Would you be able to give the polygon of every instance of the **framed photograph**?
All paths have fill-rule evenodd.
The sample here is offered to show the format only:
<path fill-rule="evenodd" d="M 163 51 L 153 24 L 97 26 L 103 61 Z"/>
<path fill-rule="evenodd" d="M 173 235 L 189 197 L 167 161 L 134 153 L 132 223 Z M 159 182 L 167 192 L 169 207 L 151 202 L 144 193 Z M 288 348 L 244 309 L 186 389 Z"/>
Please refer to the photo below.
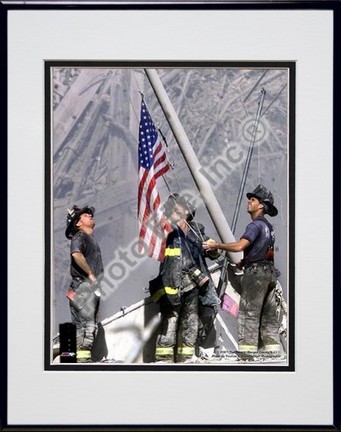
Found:
<path fill-rule="evenodd" d="M 52 120 L 47 124 L 46 161 L 46 178 L 51 178 L 51 190 L 46 190 L 46 225 L 51 222 L 46 234 L 46 254 L 53 262 L 46 261 L 46 276 L 50 275 L 50 284 L 46 283 L 46 348 L 46 367 L 87 366 L 108 370 L 143 366 L 143 370 L 164 367 L 207 370 L 208 366 L 245 370 L 249 367 L 294 369 L 294 331 L 288 331 L 289 315 L 289 296 L 294 300 L 294 248 L 289 248 L 289 238 L 294 239 L 294 222 L 288 223 L 289 207 L 294 208 L 294 101 L 295 63 L 235 63 L 131 64 L 46 62 L 47 116 Z M 240 253 L 225 257 L 220 253 L 207 256 L 202 247 L 205 237 L 204 226 L 210 237 L 235 241 L 234 233 L 242 233 L 249 221 L 244 217 L 247 187 L 252 191 L 261 183 L 265 183 L 274 192 L 268 192 L 282 212 L 271 228 L 276 234 L 276 264 L 272 256 L 266 263 L 264 255 L 252 264 L 255 277 L 259 266 L 273 268 L 277 281 L 273 286 L 274 302 L 272 311 L 276 327 L 274 336 L 268 328 L 263 331 L 257 352 L 242 351 L 238 342 L 238 318 L 241 295 L 239 285 L 246 265 L 240 265 Z M 184 234 L 192 256 L 191 264 L 208 279 L 201 288 L 192 277 L 187 289 L 199 292 L 199 332 L 195 339 L 194 352 L 181 361 L 174 345 L 158 348 L 165 310 L 164 288 L 151 292 L 153 279 L 169 270 L 175 272 L 174 264 L 180 257 L 167 258 L 173 233 Z M 96 208 L 96 232 L 104 263 L 100 286 L 100 306 L 96 315 L 98 328 L 88 342 L 84 342 L 84 327 L 77 324 L 74 307 L 75 299 L 67 299 L 66 295 L 78 296 L 80 271 L 71 259 L 71 277 L 69 271 L 70 228 L 65 223 L 67 211 L 75 205 L 71 201 L 93 203 Z M 150 118 L 148 128 L 155 127 L 164 147 L 163 154 L 157 136 L 154 144 L 155 160 L 155 183 L 161 211 L 167 212 L 168 195 L 179 194 L 193 206 L 190 223 L 178 231 L 170 219 L 171 234 L 161 232 L 160 245 L 152 243 L 158 228 L 150 215 L 148 223 L 153 236 L 141 235 L 140 200 L 144 213 L 149 205 L 148 191 L 139 193 L 144 171 L 136 166 L 140 148 L 148 148 L 138 138 L 148 111 Z M 77 328 L 77 349 L 61 350 L 63 331 L 73 323 Z M 180 339 L 185 331 L 179 329 L 183 320 L 180 307 L 176 336 Z M 87 287 L 86 298 L 80 297 L 82 309 L 92 300 Z M 91 356 L 83 360 L 85 343 L 91 343 Z M 255 321 L 257 329 L 266 318 L 266 314 Z M 181 106 L 182 113 L 181 121 L 173 106 Z M 293 250 L 290 256 L 292 264 L 288 264 L 287 249 Z M 179 301 L 183 301 L 182 289 L 186 289 L 185 284 L 180 288 Z M 277 349 L 266 341 L 272 336 Z M 211 195 L 205 201 L 200 189 Z M 157 353 L 161 349 L 167 352 L 164 358 Z M 224 215 L 221 221 L 215 207 Z M 139 252 L 139 243 L 143 240 L 143 248 Z M 230 240 L 225 231 L 231 230 Z M 173 109 L 173 117 L 167 113 Z M 164 158 L 166 165 L 159 164 Z"/>
<path fill-rule="evenodd" d="M 339 279 L 333 244 L 339 229 L 335 224 L 335 169 L 333 107 L 336 39 L 333 31 L 340 14 L 336 3 L 308 8 L 303 2 L 277 8 L 265 4 L 233 6 L 225 3 L 194 5 L 124 5 L 20 6 L 9 3 L 1 6 L 1 18 L 7 22 L 8 61 L 8 253 L 7 328 L 6 403 L 2 410 L 5 427 L 102 428 L 217 430 L 267 427 L 274 430 L 297 428 L 338 428 L 335 388 L 339 373 L 335 366 L 333 314 L 339 299 L 332 288 Z M 175 399 L 179 408 L 171 414 L 169 407 Z M 323 195 L 323 224 L 318 208 Z M 89 392 L 98 396 L 89 403 Z M 33 387 L 39 400 L 32 400 Z M 261 410 L 260 399 L 268 409 Z"/>

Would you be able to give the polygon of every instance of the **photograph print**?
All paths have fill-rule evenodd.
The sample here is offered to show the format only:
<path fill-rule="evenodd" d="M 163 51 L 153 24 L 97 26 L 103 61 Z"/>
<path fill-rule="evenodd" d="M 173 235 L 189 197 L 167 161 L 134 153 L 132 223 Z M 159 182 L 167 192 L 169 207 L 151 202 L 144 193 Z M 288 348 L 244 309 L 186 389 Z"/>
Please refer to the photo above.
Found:
<path fill-rule="evenodd" d="M 129 63 L 50 61 L 45 63 L 46 169 L 45 365 L 45 369 L 106 370 L 118 369 L 169 370 L 294 370 L 294 364 L 294 265 L 294 120 L 294 63 L 282 62 Z"/>

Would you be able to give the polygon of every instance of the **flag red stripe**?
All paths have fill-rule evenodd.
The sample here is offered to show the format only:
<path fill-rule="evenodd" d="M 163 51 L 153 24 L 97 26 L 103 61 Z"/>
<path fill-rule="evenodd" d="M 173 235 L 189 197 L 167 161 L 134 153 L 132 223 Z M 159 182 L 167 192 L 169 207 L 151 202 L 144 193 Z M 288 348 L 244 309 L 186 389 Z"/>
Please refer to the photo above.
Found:
<path fill-rule="evenodd" d="M 147 255 L 160 261 L 163 259 L 166 241 L 166 235 L 173 230 L 167 222 L 161 210 L 161 199 L 157 187 L 157 179 L 168 171 L 170 167 L 167 161 L 164 144 L 159 138 L 158 134 L 143 100 L 142 99 L 139 138 L 139 170 L 138 201 L 137 205 L 139 225 L 139 237 L 147 249 Z"/>

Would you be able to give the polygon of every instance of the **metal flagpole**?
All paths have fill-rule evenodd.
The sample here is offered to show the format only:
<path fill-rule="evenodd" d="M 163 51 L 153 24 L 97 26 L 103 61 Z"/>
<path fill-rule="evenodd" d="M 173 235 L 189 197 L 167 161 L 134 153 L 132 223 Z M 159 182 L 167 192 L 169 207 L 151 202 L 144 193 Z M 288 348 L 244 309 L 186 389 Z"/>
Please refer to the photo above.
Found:
<path fill-rule="evenodd" d="M 180 121 L 171 103 L 159 77 L 155 69 L 145 69 L 146 74 L 157 98 L 178 144 L 203 200 L 217 231 L 223 242 L 227 243 L 236 241 L 228 224 L 220 206 L 215 196 L 207 179 L 201 172 L 201 165 L 184 130 Z M 231 261 L 237 263 L 241 261 L 243 254 L 239 252 L 229 252 L 228 254 Z"/>

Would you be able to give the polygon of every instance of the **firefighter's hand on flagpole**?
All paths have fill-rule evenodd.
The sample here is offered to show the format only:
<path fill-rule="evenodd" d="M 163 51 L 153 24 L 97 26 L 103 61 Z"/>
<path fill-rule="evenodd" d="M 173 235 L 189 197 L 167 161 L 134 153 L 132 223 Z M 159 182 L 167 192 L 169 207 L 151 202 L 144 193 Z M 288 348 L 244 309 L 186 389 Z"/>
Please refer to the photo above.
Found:
<path fill-rule="evenodd" d="M 212 240 L 209 240 L 202 243 L 202 245 L 204 250 L 209 251 L 218 249 L 218 243 Z"/>

